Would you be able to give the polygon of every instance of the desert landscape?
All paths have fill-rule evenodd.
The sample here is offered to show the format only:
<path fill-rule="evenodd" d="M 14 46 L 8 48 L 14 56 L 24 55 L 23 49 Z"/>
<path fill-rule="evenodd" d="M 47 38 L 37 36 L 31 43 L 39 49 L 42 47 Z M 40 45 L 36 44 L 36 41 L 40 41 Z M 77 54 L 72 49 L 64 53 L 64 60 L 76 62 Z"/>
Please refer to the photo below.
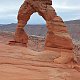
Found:
<path fill-rule="evenodd" d="M 61 52 L 65 50 L 62 49 L 52 48 L 50 48 L 44 50 L 45 36 L 46 38 L 47 29 L 45 25 L 27 25 L 25 29 L 29 36 L 29 42 L 28 47 L 23 46 L 25 45 L 20 44 L 10 45 L 8 44 L 11 39 L 12 41 L 14 37 L 15 27 L 16 29 L 16 24 L 12 23 L 14 24 L 6 24 L 8 25 L 1 24 L 0 27 L 0 79 L 3 80 L 80 80 L 80 64 L 77 64 L 77 62 L 73 60 L 70 62 L 66 64 L 60 64 L 54 63 L 54 59 L 60 56 Z M 68 30 L 72 37 L 74 44 L 74 45 L 78 46 L 77 50 L 79 54 L 80 46 L 79 48 L 80 42 L 79 44 L 80 38 L 80 20 L 76 20 L 72 21 L 68 21 L 64 23 L 67 25 Z M 69 51 L 70 50 L 66 51 L 63 53 L 71 52 Z M 67 55 L 68 54 L 64 55 L 67 56 Z M 40 41 L 39 43 L 37 42 Z M 39 44 L 39 48 L 38 46 Z M 78 57 L 79 55 L 78 53 Z"/>

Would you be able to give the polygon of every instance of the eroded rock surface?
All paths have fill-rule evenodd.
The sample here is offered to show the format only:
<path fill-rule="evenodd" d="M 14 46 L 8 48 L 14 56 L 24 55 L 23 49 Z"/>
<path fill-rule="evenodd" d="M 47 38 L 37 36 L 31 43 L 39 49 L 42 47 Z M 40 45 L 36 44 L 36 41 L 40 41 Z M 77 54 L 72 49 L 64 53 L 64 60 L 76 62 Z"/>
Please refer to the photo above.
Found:
<path fill-rule="evenodd" d="M 0 79 L 3 80 L 66 80 L 64 79 L 69 80 L 80 80 L 80 78 L 79 65 L 73 63 L 65 64 L 56 64 L 53 62 L 53 58 L 54 59 L 59 56 L 60 56 L 59 51 L 60 50 L 56 49 L 52 50 L 53 51 L 48 50 L 41 52 L 37 52 L 24 47 L 16 46 L 12 46 L 6 45 L 2 43 L 0 43 Z"/>
<path fill-rule="evenodd" d="M 65 63 L 69 62 L 70 59 L 70 62 L 73 58 L 71 57 L 73 56 L 72 52 L 73 46 L 72 41 L 69 35 L 65 25 L 64 24 L 63 19 L 62 21 L 61 17 L 57 16 L 57 15 L 54 8 L 50 5 L 52 5 L 52 0 L 45 0 L 47 1 L 43 0 L 25 0 L 21 7 L 20 8 L 18 13 L 18 17 L 16 18 L 18 18 L 18 22 L 15 34 L 15 42 L 19 42 L 24 44 L 25 42 L 27 45 L 28 41 L 28 37 L 23 28 L 24 28 L 24 27 L 27 23 L 30 18 L 30 17 L 33 13 L 38 12 L 39 15 L 43 17 L 46 22 L 46 25 L 48 29 L 47 37 L 46 38 L 45 47 L 56 48 L 60 49 L 71 50 L 71 53 L 66 54 L 69 56 L 67 58 L 66 55 L 64 58 L 64 54 L 65 55 L 64 52 L 60 52 L 61 56 L 61 57 L 55 60 L 54 61 L 54 62 L 61 63 Z M 18 31 L 21 30 L 21 33 Z"/>
<path fill-rule="evenodd" d="M 80 80 L 80 65 L 77 64 L 73 62 L 69 62 L 68 64 L 58 64 L 54 63 L 54 59 L 58 57 L 59 57 L 61 52 L 65 54 L 65 56 L 67 56 L 66 54 L 72 52 L 69 50 L 54 48 L 48 48 L 44 51 L 40 52 L 34 51 L 25 47 L 19 46 L 21 45 L 17 46 L 13 46 L 7 45 L 8 41 L 12 38 L 10 34 L 2 33 L 2 35 L 0 35 L 0 79 L 3 80 Z"/>

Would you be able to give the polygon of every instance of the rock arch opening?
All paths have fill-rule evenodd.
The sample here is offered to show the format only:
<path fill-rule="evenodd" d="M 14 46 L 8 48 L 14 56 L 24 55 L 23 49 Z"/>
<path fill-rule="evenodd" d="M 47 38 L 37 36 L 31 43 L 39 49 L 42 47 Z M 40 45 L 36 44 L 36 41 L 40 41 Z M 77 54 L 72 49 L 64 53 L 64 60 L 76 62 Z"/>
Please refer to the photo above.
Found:
<path fill-rule="evenodd" d="M 58 58 L 54 60 L 54 62 L 59 63 L 64 63 L 68 62 L 72 60 L 72 53 L 73 46 L 71 38 L 68 33 L 66 26 L 64 24 L 63 19 L 62 21 L 61 17 L 57 16 L 57 15 L 54 8 L 50 5 L 52 5 L 52 0 L 48 0 L 46 1 L 44 0 L 40 1 L 42 0 L 38 1 L 34 1 L 30 0 L 32 1 L 27 0 L 30 2 L 24 1 L 24 2 L 20 8 L 19 12 L 18 13 L 18 19 L 17 17 L 18 21 L 18 24 L 16 29 L 15 38 L 14 37 L 15 41 L 16 42 L 24 44 L 26 44 L 27 46 L 28 42 L 28 35 L 25 33 L 24 28 L 24 27 L 29 19 L 30 19 L 30 17 L 34 12 L 38 12 L 40 16 L 41 15 L 46 21 L 46 25 L 47 23 L 46 27 L 47 25 L 48 30 L 45 43 L 45 50 L 48 46 L 48 48 L 56 48 L 62 52 L 67 51 L 65 50 L 70 51 L 71 51 L 70 55 L 71 57 L 65 56 L 64 54 L 60 54 L 62 55 Z M 64 49 L 64 51 L 61 51 L 62 50 Z"/>
<path fill-rule="evenodd" d="M 46 21 L 42 18 L 44 17 L 40 16 L 37 12 L 35 13 L 33 13 L 28 21 L 28 22 L 25 28 L 26 28 L 26 31 L 28 34 L 29 35 L 41 36 L 45 37 L 47 32 Z"/>
<path fill-rule="evenodd" d="M 42 16 L 41 16 L 37 13 L 33 13 L 30 18 L 25 28 L 27 29 L 25 29 L 28 35 L 28 45 L 27 43 L 28 48 L 29 48 L 36 51 L 42 51 L 44 49 L 45 43 L 45 39 L 47 31 L 46 22 L 43 18 Z"/>

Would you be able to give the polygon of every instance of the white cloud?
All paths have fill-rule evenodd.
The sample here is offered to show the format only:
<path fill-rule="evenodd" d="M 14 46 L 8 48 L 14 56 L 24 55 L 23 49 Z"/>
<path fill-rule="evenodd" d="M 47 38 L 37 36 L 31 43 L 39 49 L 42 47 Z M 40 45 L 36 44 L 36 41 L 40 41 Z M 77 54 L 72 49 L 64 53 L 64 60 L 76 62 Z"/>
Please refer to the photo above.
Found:
<path fill-rule="evenodd" d="M 53 5 L 51 5 L 57 9 L 61 9 L 70 10 L 80 10 L 80 3 L 79 5 L 80 1 L 77 0 L 75 3 L 75 0 L 53 0 L 55 1 L 51 0 L 53 1 Z M 76 5 L 76 3 L 77 3 L 77 4 Z"/>
<path fill-rule="evenodd" d="M 61 16 L 64 20 L 69 20 L 75 18 L 73 19 L 77 19 L 80 18 L 79 15 L 80 17 L 79 13 L 80 15 L 80 0 L 51 0 L 53 1 L 53 5 L 52 5 L 56 10 L 56 11 L 60 17 Z M 12 21 L 16 21 L 16 18 L 19 8 L 23 2 L 25 0 L 12 0 L 14 1 L 8 0 L 0 0 L 0 22 L 1 24 L 1 20 L 2 18 L 3 22 L 8 22 L 4 20 L 8 20 L 5 18 L 10 18 L 10 22 L 12 17 Z M 40 20 L 41 22 L 41 17 L 39 18 L 39 16 L 37 15 L 35 15 L 31 17 L 31 21 L 28 22 L 30 22 L 34 21 L 34 17 L 38 18 L 39 20 L 40 18 L 39 22 Z M 43 20 L 42 21 L 43 23 Z"/>
<path fill-rule="evenodd" d="M 78 19 L 80 19 L 80 0 L 51 0 L 53 1 L 53 5 L 52 5 L 55 9 L 58 15 L 62 17 L 64 21 L 65 20 Z"/>

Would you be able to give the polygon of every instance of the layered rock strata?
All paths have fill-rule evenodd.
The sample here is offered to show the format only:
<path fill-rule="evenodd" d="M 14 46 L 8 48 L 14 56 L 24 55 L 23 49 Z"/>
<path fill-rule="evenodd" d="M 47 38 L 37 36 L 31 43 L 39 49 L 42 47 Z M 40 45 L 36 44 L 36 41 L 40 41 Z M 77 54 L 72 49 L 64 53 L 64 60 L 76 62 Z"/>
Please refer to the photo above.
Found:
<path fill-rule="evenodd" d="M 60 56 L 59 61 L 58 59 L 53 62 L 61 63 L 65 63 L 70 62 L 68 61 L 72 59 L 72 55 L 73 51 L 72 53 L 73 46 L 71 38 L 69 35 L 65 25 L 64 24 L 63 20 L 58 16 L 57 15 L 54 8 L 51 6 L 51 2 L 49 5 L 48 0 L 46 4 L 44 0 L 43 1 L 39 0 L 35 1 L 37 0 L 26 0 L 28 1 L 24 1 L 24 2 L 20 8 L 19 12 L 18 13 L 18 24 L 16 29 L 15 38 L 15 42 L 19 42 L 24 44 L 25 42 L 27 45 L 28 41 L 28 37 L 23 28 L 24 28 L 24 27 L 27 23 L 27 22 L 30 18 L 30 17 L 33 13 L 38 12 L 39 15 L 43 17 L 46 22 L 46 25 L 48 29 L 48 31 L 45 44 L 45 50 L 46 48 L 47 47 L 61 49 L 65 49 L 59 53 L 63 53 L 62 52 L 64 53 L 64 54 L 61 54 L 61 58 Z M 67 50 L 70 50 L 71 53 L 67 53 L 68 56 L 66 57 L 66 56 L 64 57 L 65 54 L 64 50 L 65 51 Z M 49 0 L 50 3 L 51 0 Z M 65 60 L 66 59 L 66 62 Z"/>

